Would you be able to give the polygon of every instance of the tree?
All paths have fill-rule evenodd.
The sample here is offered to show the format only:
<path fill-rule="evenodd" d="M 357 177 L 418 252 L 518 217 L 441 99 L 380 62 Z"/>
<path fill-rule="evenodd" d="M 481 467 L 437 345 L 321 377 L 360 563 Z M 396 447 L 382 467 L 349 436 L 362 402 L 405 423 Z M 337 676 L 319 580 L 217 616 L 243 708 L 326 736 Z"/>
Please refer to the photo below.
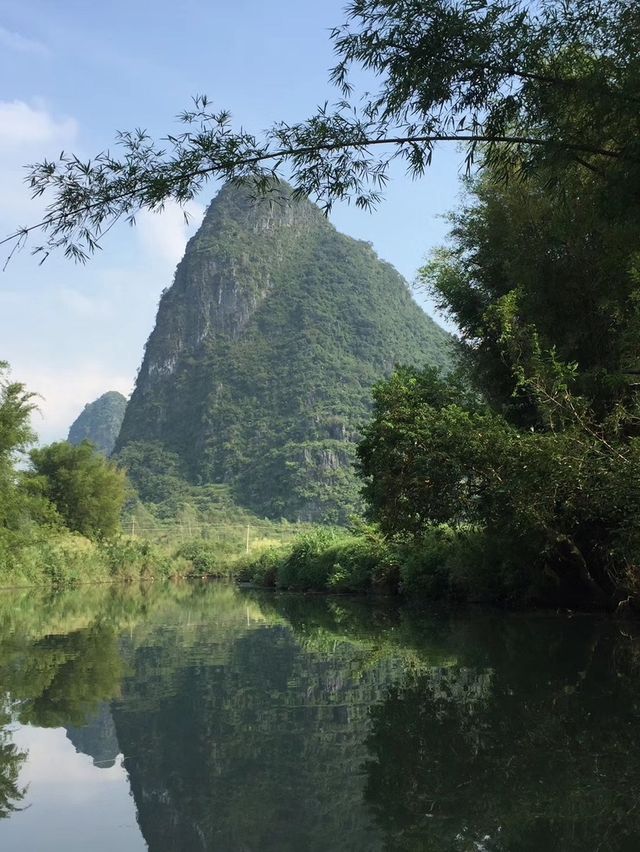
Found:
<path fill-rule="evenodd" d="M 434 372 L 404 368 L 374 390 L 374 416 L 358 449 L 361 473 L 365 478 L 364 492 L 372 516 L 388 535 L 410 536 L 419 549 L 421 537 L 443 522 L 459 529 L 469 527 L 482 531 L 497 594 L 573 606 L 614 606 L 625 597 L 638 594 L 638 575 L 640 491 L 640 439 L 601 433 L 584 401 L 564 393 L 573 407 L 581 406 L 579 422 L 568 421 L 564 428 L 546 432 L 517 429 L 506 418 L 461 389 L 443 382 Z"/>
<path fill-rule="evenodd" d="M 88 441 L 74 447 L 63 441 L 39 449 L 32 450 L 30 455 L 32 468 L 31 476 L 42 492 L 54 506 L 68 528 L 91 538 L 102 538 L 112 536 L 119 531 L 121 514 L 126 496 L 126 475 L 114 464 L 98 453 Z"/>
<path fill-rule="evenodd" d="M 54 193 L 43 222 L 9 236 L 19 245 L 33 229 L 43 228 L 49 238 L 35 249 L 45 256 L 57 247 L 76 260 L 86 260 L 118 218 L 133 222 L 139 209 L 159 210 L 168 198 L 185 204 L 211 179 L 252 180 L 258 191 L 274 191 L 273 177 L 288 176 L 300 192 L 316 198 L 328 209 L 336 199 L 351 199 L 366 209 L 378 203 L 393 159 L 405 160 L 409 173 L 418 177 L 430 165 L 438 142 L 462 143 L 469 168 L 481 146 L 484 160 L 500 171 L 516 167 L 523 177 L 545 163 L 557 178 L 570 163 L 636 193 L 640 180 L 640 146 L 638 96 L 640 77 L 640 10 L 632 0 L 543 0 L 537 3 L 506 0 L 350 0 L 346 23 L 331 33 L 338 62 L 331 75 L 343 98 L 333 108 L 325 104 L 309 119 L 296 124 L 276 123 L 261 137 L 233 128 L 229 111 L 213 109 L 204 95 L 179 117 L 185 129 L 156 142 L 143 130 L 118 134 L 119 157 L 107 150 L 87 162 L 70 153 L 32 166 L 28 177 L 34 196 Z M 361 66 L 379 82 L 378 90 L 358 97 L 349 78 L 352 66 Z"/>
<path fill-rule="evenodd" d="M 30 426 L 30 416 L 35 407 L 34 394 L 28 392 L 22 383 L 10 381 L 6 362 L 0 362 L 0 536 L 4 529 L 15 529 L 20 523 L 25 513 L 25 496 L 18 487 L 20 477 L 16 468 L 16 463 L 36 438 Z"/>
<path fill-rule="evenodd" d="M 561 196 L 548 192 L 550 170 L 541 168 L 522 183 L 513 176 L 505 185 L 488 165 L 481 176 L 468 184 L 467 200 L 451 217 L 450 240 L 419 273 L 422 282 L 461 330 L 460 351 L 475 386 L 512 422 L 527 426 L 549 426 L 549 421 L 530 385 L 535 375 L 539 392 L 543 373 L 548 373 L 553 361 L 576 365 L 571 390 L 587 397 L 600 419 L 607 417 L 616 403 L 634 404 L 640 358 L 637 341 L 640 328 L 640 197 L 610 183 L 605 193 L 599 177 L 572 165 L 563 174 Z"/>
<path fill-rule="evenodd" d="M 565 166 L 559 194 L 547 191 L 554 174 L 548 163 L 539 165 L 524 182 L 517 180 L 517 167 L 510 168 L 506 184 L 498 165 L 488 160 L 481 176 L 470 182 L 467 202 L 451 216 L 450 241 L 421 272 L 421 279 L 460 328 L 461 369 L 478 399 L 446 387 L 435 376 L 404 371 L 376 390 L 375 416 L 359 452 L 372 513 L 388 532 L 421 535 L 434 524 L 472 525 L 482 531 L 499 573 L 520 584 L 519 592 L 577 604 L 614 605 L 629 594 L 637 596 L 640 577 L 640 527 L 637 523 L 640 473 L 639 311 L 640 205 L 627 189 L 609 181 L 605 194 L 600 176 L 573 163 Z"/>

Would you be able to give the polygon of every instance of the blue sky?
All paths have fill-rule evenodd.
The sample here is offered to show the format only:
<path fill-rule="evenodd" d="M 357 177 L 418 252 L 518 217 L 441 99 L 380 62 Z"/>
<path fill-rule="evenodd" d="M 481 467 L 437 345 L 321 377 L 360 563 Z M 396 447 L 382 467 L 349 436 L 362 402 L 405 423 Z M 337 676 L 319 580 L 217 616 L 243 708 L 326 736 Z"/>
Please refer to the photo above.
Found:
<path fill-rule="evenodd" d="M 41 210 L 23 185 L 24 165 L 69 149 L 86 157 L 113 144 L 115 131 L 143 127 L 158 135 L 177 129 L 174 117 L 199 93 L 206 93 L 217 107 L 230 109 L 236 122 L 257 133 L 277 119 L 293 121 L 307 117 L 318 103 L 338 97 L 327 81 L 333 59 L 328 30 L 343 21 L 343 0 L 276 0 L 268 5 L 260 0 L 184 0 L 179 4 L 156 0 L 110 0 L 105 5 L 76 0 L 0 0 L 0 235 L 37 221 Z M 10 361 L 14 377 L 43 395 L 34 424 L 44 442 L 63 437 L 82 406 L 110 388 L 129 393 L 153 322 L 160 292 L 170 283 L 185 243 L 216 189 L 211 185 L 191 208 L 195 218 L 188 232 L 179 209 L 170 206 L 163 215 L 142 214 L 135 229 L 123 226 L 112 231 L 103 252 L 83 267 L 56 257 L 39 266 L 26 247 L 0 275 L 0 358 Z M 414 183 L 397 167 L 383 205 L 373 215 L 342 204 L 330 216 L 339 230 L 373 243 L 375 250 L 411 281 L 429 250 L 443 241 L 447 225 L 440 217 L 455 205 L 459 192 L 460 157 L 453 148 L 442 148 L 427 176 Z"/>

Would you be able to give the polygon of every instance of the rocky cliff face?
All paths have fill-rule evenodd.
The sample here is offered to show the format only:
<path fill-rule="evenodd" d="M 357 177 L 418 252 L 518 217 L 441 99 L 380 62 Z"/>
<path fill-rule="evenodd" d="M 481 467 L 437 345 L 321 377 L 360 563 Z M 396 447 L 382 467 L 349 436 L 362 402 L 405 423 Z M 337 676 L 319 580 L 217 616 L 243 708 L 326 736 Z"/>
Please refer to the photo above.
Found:
<path fill-rule="evenodd" d="M 126 398 L 121 394 L 115 391 L 110 391 L 86 406 L 70 428 L 67 440 L 72 444 L 79 444 L 86 439 L 94 444 L 103 454 L 109 455 L 112 451 L 120 430 L 127 402 Z"/>
<path fill-rule="evenodd" d="M 227 185 L 211 204 L 199 232 L 190 240 L 172 285 L 162 296 L 156 321 L 118 439 L 117 451 L 128 445 L 155 442 L 178 454 L 191 481 L 231 483 L 238 500 L 264 516 L 338 520 L 353 509 L 357 487 L 351 467 L 355 439 L 368 416 L 371 385 L 399 363 L 448 364 L 448 336 L 413 302 L 406 283 L 391 266 L 379 260 L 369 245 L 338 233 L 318 209 L 306 199 L 295 200 L 283 184 L 266 197 L 255 200 L 247 189 Z"/>

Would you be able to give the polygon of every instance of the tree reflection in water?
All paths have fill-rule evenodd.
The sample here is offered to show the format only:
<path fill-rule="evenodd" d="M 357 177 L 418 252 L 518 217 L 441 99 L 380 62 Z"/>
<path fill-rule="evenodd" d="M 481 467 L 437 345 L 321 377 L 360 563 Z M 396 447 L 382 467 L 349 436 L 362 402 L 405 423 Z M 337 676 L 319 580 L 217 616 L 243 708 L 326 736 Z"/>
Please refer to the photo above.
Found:
<path fill-rule="evenodd" d="M 640 713 L 636 643 L 609 620 L 537 616 L 443 615 L 411 612 L 389 603 L 254 594 L 214 585 L 129 590 L 74 593 L 0 609 L 0 671 L 7 696 L 3 721 L 66 727 L 71 741 L 100 765 L 111 765 L 118 751 L 124 753 L 139 824 L 151 852 L 224 850 L 494 850 L 637 850 L 640 846 L 638 725 Z M 0 743 L 0 817 L 20 803 L 19 770 L 24 757 L 12 744 L 8 726 Z"/>
<path fill-rule="evenodd" d="M 470 657 L 490 662 L 488 669 L 455 667 L 434 684 L 433 673 L 419 673 L 391 689 L 384 701 L 372 709 L 372 731 L 367 741 L 368 750 L 366 798 L 385 837 L 386 848 L 401 850 L 565 850 L 638 850 L 640 842 L 640 750 L 637 733 L 640 711 L 639 674 L 632 648 L 613 625 L 588 619 L 518 618 L 500 626 L 478 623 L 475 630 L 466 629 L 461 648 L 472 649 Z"/>

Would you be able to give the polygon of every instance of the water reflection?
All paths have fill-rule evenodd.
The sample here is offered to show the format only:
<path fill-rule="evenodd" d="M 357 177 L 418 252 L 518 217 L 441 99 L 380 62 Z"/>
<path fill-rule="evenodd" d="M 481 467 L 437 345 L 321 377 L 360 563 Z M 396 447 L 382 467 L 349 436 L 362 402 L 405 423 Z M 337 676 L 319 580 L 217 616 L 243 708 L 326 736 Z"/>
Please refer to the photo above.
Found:
<path fill-rule="evenodd" d="M 6 818 L 16 810 L 24 796 L 25 792 L 18 779 L 22 765 L 26 757 L 26 753 L 20 750 L 12 740 L 9 724 L 11 720 L 11 715 L 6 706 L 0 708 L 0 723 L 3 727 L 0 731 L 0 819 Z"/>
<path fill-rule="evenodd" d="M 137 823 L 116 817 L 135 849 L 143 841 L 152 852 L 216 850 L 513 850 L 636 850 L 640 844 L 640 749 L 635 735 L 640 718 L 639 671 L 636 640 L 605 619 L 483 615 L 449 616 L 411 612 L 387 603 L 254 594 L 223 586 L 208 585 L 138 589 L 90 589 L 46 597 L 0 598 L 0 671 L 4 688 L 4 732 L 0 741 L 0 817 L 0 848 L 18 850 L 47 805 L 37 792 L 39 768 L 20 745 L 41 729 L 64 727 L 70 753 L 60 764 L 60 791 L 74 773 L 73 760 L 82 761 L 86 790 L 92 777 L 101 792 L 81 803 L 83 823 L 103 822 L 108 803 L 96 780 L 107 776 L 134 796 Z M 87 832 L 76 846 L 71 833 L 59 847 L 49 834 L 47 849 L 87 849 Z M 69 799 L 69 820 L 80 819 L 80 805 Z M 34 783 L 24 794 L 24 779 Z"/>

